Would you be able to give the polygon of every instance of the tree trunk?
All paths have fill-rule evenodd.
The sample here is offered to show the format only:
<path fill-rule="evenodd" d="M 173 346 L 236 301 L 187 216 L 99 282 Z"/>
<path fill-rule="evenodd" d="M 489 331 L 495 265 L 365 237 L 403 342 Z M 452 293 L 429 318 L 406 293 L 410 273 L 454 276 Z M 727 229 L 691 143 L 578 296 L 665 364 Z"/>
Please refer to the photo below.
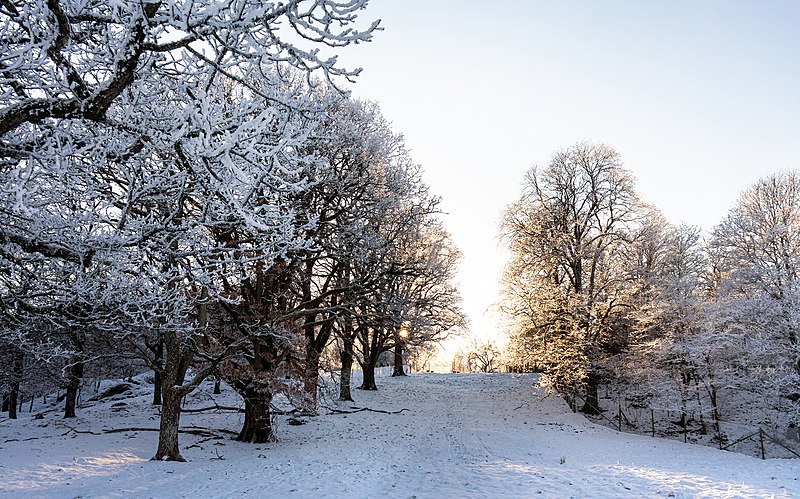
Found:
<path fill-rule="evenodd" d="M 598 388 L 599 383 L 597 377 L 594 373 L 590 373 L 587 378 L 586 387 L 586 395 L 584 404 L 580 411 L 586 414 L 592 414 L 596 415 L 601 413 L 599 401 Z"/>
<path fill-rule="evenodd" d="M 306 340 L 306 349 L 304 388 L 309 410 L 316 411 L 318 396 L 318 386 L 320 366 L 320 359 L 324 350 L 327 345 L 333 330 L 333 321 L 331 320 L 323 324 L 319 328 L 315 325 L 318 316 L 315 314 L 305 317 L 305 323 L 303 327 Z M 334 296 L 332 300 L 332 306 L 335 306 L 337 302 Z M 307 295 L 310 300 L 310 288 Z"/>
<path fill-rule="evenodd" d="M 363 390 L 377 390 L 377 386 L 375 380 L 375 368 L 377 360 L 370 359 L 366 364 L 362 364 L 363 379 L 362 384 L 357 388 Z"/>
<path fill-rule="evenodd" d="M 152 396 L 152 406 L 160 406 L 162 403 L 162 382 L 160 373 L 158 371 L 154 371 L 153 391 Z"/>
<path fill-rule="evenodd" d="M 245 405 L 245 417 L 243 426 L 236 440 L 244 442 L 261 443 L 271 442 L 276 440 L 272 427 L 270 403 L 272 398 L 272 394 L 264 394 L 263 392 L 259 394 L 255 393 L 250 393 L 244 397 Z"/>
<path fill-rule="evenodd" d="M 392 375 L 393 377 L 400 376 L 406 376 L 403 367 L 403 363 L 402 342 L 397 341 L 394 348 L 394 369 Z"/>
<path fill-rule="evenodd" d="M 178 434 L 181 411 L 181 400 L 184 395 L 166 382 L 162 388 L 162 395 L 161 414 L 158 446 L 156 454 L 151 460 L 173 461 L 186 462 L 179 451 L 179 441 Z"/>
<path fill-rule="evenodd" d="M 714 422 L 717 435 L 721 435 L 721 428 L 720 426 L 721 416 L 719 408 L 718 403 L 717 391 L 715 385 L 711 384 L 708 391 L 709 391 L 710 399 L 712 406 L 712 415 Z"/>
<path fill-rule="evenodd" d="M 84 363 L 80 356 L 73 356 L 70 360 L 70 364 L 67 368 L 67 377 L 65 405 L 64 414 L 63 418 L 71 418 L 76 417 L 76 413 L 77 397 L 84 371 Z"/>
<path fill-rule="evenodd" d="M 8 395 L 8 415 L 9 419 L 17 419 L 17 406 L 19 390 L 19 381 L 12 382 L 10 393 Z"/>
<path fill-rule="evenodd" d="M 153 391 L 152 406 L 160 406 L 162 402 L 162 383 L 161 374 L 159 369 L 155 369 L 154 372 Z M 163 341 L 159 340 L 156 345 L 154 350 L 154 362 L 160 366 L 162 362 L 164 347 Z"/>
<path fill-rule="evenodd" d="M 169 331 L 162 334 L 165 358 L 164 368 L 161 374 L 161 389 L 162 401 L 158 448 L 156 454 L 151 460 L 162 460 L 186 462 L 179 452 L 179 442 L 178 433 L 182 398 L 187 394 L 189 390 L 182 388 L 188 367 L 193 357 L 193 353 L 183 349 L 177 333 Z"/>
<path fill-rule="evenodd" d="M 214 384 L 213 393 L 214 394 L 216 395 L 221 394 L 221 379 L 219 376 L 215 376 L 214 380 Z"/>
<path fill-rule="evenodd" d="M 12 368 L 13 366 L 13 380 L 10 384 L 10 390 L 8 394 L 8 415 L 9 419 L 17 419 L 17 411 L 20 388 L 20 381 L 22 377 L 22 372 L 24 357 L 23 353 L 19 350 L 16 350 L 14 354 Z"/>
<path fill-rule="evenodd" d="M 74 418 L 78 392 L 84 371 L 84 346 L 85 340 L 83 330 L 79 327 L 70 328 L 69 337 L 74 353 L 70 355 L 68 363 L 66 367 L 66 390 L 64 414 L 64 418 Z"/>
<path fill-rule="evenodd" d="M 308 410 L 315 411 L 317 406 L 318 385 L 319 373 L 319 368 L 321 352 L 316 351 L 316 349 L 310 346 L 306 348 L 306 354 L 304 388 L 305 396 L 308 406 Z"/>
<path fill-rule="evenodd" d="M 353 361 L 353 342 L 351 341 L 343 340 L 343 347 L 340 353 L 341 370 L 340 383 L 340 393 L 339 400 L 344 401 L 353 401 L 351 393 L 351 377 Z"/>

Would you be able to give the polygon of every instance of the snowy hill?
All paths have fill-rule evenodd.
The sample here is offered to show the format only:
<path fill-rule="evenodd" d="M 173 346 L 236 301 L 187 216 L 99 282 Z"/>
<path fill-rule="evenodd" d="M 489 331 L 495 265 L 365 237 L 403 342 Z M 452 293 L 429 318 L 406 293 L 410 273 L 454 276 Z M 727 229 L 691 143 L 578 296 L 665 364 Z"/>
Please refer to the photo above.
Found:
<path fill-rule="evenodd" d="M 705 447 L 621 433 L 595 425 L 570 411 L 563 401 L 532 388 L 535 376 L 429 374 L 398 378 L 382 378 L 379 392 L 355 391 L 356 403 L 335 406 L 342 411 L 366 407 L 377 411 L 338 413 L 322 408 L 319 416 L 301 418 L 306 424 L 290 427 L 285 416 L 278 419 L 279 442 L 265 445 L 242 444 L 229 439 L 241 422 L 241 414 L 231 411 L 209 411 L 183 414 L 182 428 L 203 428 L 180 436 L 188 463 L 148 462 L 155 449 L 157 432 L 136 430 L 108 433 L 110 429 L 157 428 L 156 409 L 149 406 L 145 387 L 82 408 L 78 419 L 64 421 L 54 412 L 37 421 L 24 413 L 18 421 L 0 421 L 0 496 L 19 497 L 223 497 L 234 496 L 267 497 L 615 497 L 800 497 L 800 460 L 762 460 Z M 238 404 L 230 389 L 213 397 L 205 387 L 187 401 L 188 408 Z"/>

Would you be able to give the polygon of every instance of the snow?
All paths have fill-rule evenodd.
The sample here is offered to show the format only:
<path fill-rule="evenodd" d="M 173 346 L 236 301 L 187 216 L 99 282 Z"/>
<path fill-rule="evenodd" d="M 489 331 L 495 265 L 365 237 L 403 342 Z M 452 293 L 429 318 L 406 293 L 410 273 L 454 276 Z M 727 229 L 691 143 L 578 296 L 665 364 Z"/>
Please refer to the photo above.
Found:
<path fill-rule="evenodd" d="M 226 411 L 183 414 L 181 427 L 204 427 L 225 438 L 212 440 L 202 436 L 181 434 L 181 446 L 188 463 L 152 462 L 148 460 L 155 451 L 156 431 L 102 433 L 103 428 L 158 427 L 157 411 L 149 406 L 145 385 L 133 396 L 122 394 L 80 409 L 81 418 L 65 421 L 54 411 L 37 420 L 25 412 L 18 421 L 0 421 L 0 497 L 43 497 L 314 497 L 800 497 L 800 460 L 763 460 L 706 447 L 622 433 L 596 425 L 573 413 L 561 399 L 546 396 L 534 385 L 535 375 L 485 374 L 419 374 L 401 378 L 381 378 L 379 392 L 353 391 L 357 402 L 336 405 L 337 409 L 367 408 L 397 413 L 389 414 L 367 411 L 341 415 L 322 408 L 318 417 L 303 417 L 304 426 L 288 426 L 284 415 L 276 420 L 280 442 L 262 445 L 238 443 L 220 430 L 238 431 L 241 413 Z M 213 397 L 208 383 L 187 399 L 187 407 L 238 404 L 230 388 Z M 323 400 L 323 406 L 334 407 L 334 401 Z"/>

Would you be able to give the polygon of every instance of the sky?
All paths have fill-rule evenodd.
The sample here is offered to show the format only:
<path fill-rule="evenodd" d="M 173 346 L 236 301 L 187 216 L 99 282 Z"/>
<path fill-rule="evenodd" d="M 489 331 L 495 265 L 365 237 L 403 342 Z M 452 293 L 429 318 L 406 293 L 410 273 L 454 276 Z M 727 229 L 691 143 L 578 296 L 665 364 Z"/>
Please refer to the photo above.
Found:
<path fill-rule="evenodd" d="M 467 0 L 371 0 L 362 17 L 381 20 L 383 28 L 370 43 L 346 48 L 339 59 L 345 66 L 364 68 L 356 83 L 349 87 L 354 97 L 378 102 L 397 132 L 402 133 L 415 161 L 425 168 L 424 178 L 434 193 L 442 197 L 443 220 L 464 257 L 457 279 L 474 336 L 494 338 L 502 329 L 493 310 L 498 300 L 499 276 L 507 255 L 498 238 L 498 225 L 503 209 L 520 195 L 523 174 L 534 165 L 546 165 L 556 151 L 584 141 L 607 144 L 619 151 L 627 169 L 637 178 L 637 190 L 643 199 L 659 208 L 671 221 L 713 228 L 733 206 L 741 191 L 772 172 L 800 168 L 800 1 L 555 1 L 497 0 L 486 2 Z"/>

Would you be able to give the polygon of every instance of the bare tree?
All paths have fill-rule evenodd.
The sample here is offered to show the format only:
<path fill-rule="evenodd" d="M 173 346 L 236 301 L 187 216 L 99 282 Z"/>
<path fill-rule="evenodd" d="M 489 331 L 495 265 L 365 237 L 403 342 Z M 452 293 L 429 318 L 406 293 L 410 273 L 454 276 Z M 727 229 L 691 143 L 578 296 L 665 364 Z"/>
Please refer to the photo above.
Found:
<path fill-rule="evenodd" d="M 467 353 L 467 361 L 469 372 L 491 373 L 496 372 L 499 367 L 498 363 L 501 352 L 491 341 L 479 342 L 475 341 L 470 347 Z"/>

